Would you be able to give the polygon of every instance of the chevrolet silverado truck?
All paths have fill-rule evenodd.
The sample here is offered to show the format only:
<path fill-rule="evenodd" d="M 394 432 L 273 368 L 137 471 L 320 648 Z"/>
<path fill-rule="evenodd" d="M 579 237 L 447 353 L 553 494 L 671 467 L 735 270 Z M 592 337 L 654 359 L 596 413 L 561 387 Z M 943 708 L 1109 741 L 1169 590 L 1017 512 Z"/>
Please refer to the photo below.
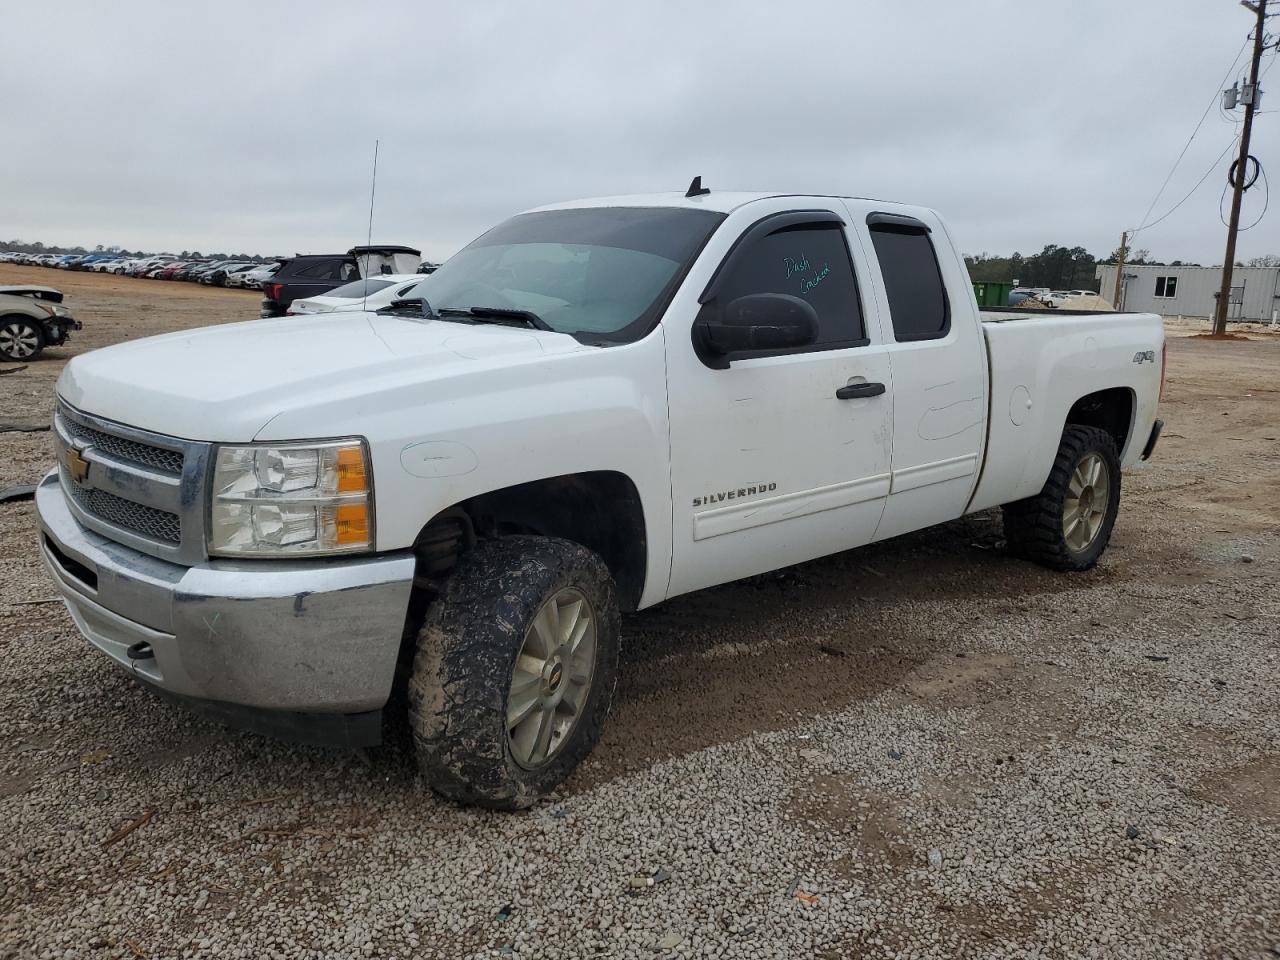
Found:
<path fill-rule="evenodd" d="M 618 673 L 621 612 L 1002 506 L 1009 549 L 1060 572 L 1089 569 L 1106 547 L 1119 509 L 1122 469 L 1150 456 L 1161 427 L 1156 415 L 1164 368 L 1163 325 L 1154 314 L 979 313 L 964 263 L 943 222 L 931 209 L 849 197 L 720 193 L 691 187 L 688 193 L 590 200 L 544 207 L 507 219 L 456 254 L 404 299 L 376 313 L 336 313 L 188 330 L 97 350 L 72 359 L 56 384 L 56 468 L 37 487 L 42 556 L 74 621 L 89 642 L 146 685 L 234 725 L 316 743 L 377 744 L 386 720 L 408 719 L 425 781 L 455 800 L 500 808 L 524 808 L 562 782 L 598 741 Z"/>

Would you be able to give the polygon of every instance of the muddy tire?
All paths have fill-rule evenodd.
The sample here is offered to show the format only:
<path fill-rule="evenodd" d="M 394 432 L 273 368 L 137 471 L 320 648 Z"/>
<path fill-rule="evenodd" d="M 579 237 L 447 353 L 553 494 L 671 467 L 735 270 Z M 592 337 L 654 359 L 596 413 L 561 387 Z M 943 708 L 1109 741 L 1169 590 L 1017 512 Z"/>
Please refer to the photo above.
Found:
<path fill-rule="evenodd" d="M 596 744 L 611 704 L 617 670 L 620 624 L 615 585 L 602 559 L 582 545 L 554 538 L 519 536 L 481 542 L 466 555 L 446 584 L 442 596 L 432 603 L 418 632 L 412 672 L 408 684 L 409 718 L 420 769 L 433 790 L 459 802 L 501 809 L 525 809 L 564 781 Z"/>
<path fill-rule="evenodd" d="M 1103 429 L 1069 424 L 1064 432 L 1051 472 L 1041 492 L 1037 496 L 1003 506 L 1004 530 L 1009 552 L 1058 571 L 1084 571 L 1094 566 L 1109 542 L 1119 505 L 1121 480 L 1119 456 L 1113 438 Z"/>

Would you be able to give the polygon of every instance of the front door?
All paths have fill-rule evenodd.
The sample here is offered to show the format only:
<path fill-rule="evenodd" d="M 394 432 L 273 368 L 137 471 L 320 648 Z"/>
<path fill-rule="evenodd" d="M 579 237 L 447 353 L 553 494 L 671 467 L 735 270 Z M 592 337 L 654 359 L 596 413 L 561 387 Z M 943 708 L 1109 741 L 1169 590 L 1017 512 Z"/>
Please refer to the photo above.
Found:
<path fill-rule="evenodd" d="M 816 342 L 806 347 L 731 356 L 727 369 L 715 369 L 699 361 L 686 331 L 667 330 L 673 505 L 673 561 L 668 597 L 857 546 L 872 539 L 889 491 L 893 398 L 889 360 L 874 318 L 868 323 L 843 219 L 829 210 L 778 213 L 747 225 L 707 288 L 716 292 L 706 310 L 751 293 L 780 293 L 806 299 L 820 319 Z"/>

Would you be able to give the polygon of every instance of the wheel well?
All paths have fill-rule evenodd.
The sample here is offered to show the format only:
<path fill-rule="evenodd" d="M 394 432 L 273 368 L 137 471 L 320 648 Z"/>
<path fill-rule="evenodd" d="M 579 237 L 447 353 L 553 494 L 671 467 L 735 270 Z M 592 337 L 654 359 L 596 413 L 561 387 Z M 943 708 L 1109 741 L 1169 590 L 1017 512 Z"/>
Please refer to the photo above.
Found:
<path fill-rule="evenodd" d="M 1097 427 L 1106 430 L 1115 440 L 1117 451 L 1122 455 L 1127 441 L 1132 419 L 1133 405 L 1133 392 L 1127 387 L 1116 387 L 1095 392 L 1080 398 L 1073 404 L 1066 417 L 1066 423 Z"/>
<path fill-rule="evenodd" d="M 642 505 L 635 485 L 626 475 L 611 471 L 597 471 L 542 479 L 478 495 L 437 514 L 422 530 L 414 542 L 418 560 L 418 583 L 423 586 L 447 578 L 462 555 L 479 538 L 494 538 L 517 533 L 559 537 L 579 543 L 600 555 L 617 583 L 620 607 L 631 611 L 637 606 L 644 586 L 647 560 L 647 544 Z"/>

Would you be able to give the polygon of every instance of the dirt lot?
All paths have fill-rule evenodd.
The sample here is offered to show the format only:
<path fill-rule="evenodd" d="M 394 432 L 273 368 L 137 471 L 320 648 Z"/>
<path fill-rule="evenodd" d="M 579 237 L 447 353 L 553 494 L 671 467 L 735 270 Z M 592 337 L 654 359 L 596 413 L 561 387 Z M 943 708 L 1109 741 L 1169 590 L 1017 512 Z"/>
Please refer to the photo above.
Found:
<path fill-rule="evenodd" d="M 418 782 L 403 743 L 362 755 L 294 747 L 222 729 L 154 699 L 89 649 L 70 624 L 38 562 L 31 504 L 0 505 L 0 957 L 458 957 L 462 956 L 985 957 L 1260 957 L 1280 954 L 1280 337 L 1253 329 L 1247 341 L 1209 342 L 1190 321 L 1171 328 L 1165 434 L 1154 461 L 1126 474 L 1118 532 L 1097 570 L 1058 576 L 1002 555 L 997 513 L 687 597 L 628 619 L 618 703 L 602 744 L 560 795 L 521 816 L 461 810 L 437 799 Z M 69 346 L 0 379 L 0 422 L 47 424 L 57 372 L 75 352 L 168 330 L 256 317 L 257 294 L 0 265 L 0 284 L 29 280 L 59 286 L 86 327 Z M 0 433 L 0 486 L 37 480 L 50 460 L 47 434 Z M 648 888 L 628 884 L 661 868 L 671 878 Z"/>

